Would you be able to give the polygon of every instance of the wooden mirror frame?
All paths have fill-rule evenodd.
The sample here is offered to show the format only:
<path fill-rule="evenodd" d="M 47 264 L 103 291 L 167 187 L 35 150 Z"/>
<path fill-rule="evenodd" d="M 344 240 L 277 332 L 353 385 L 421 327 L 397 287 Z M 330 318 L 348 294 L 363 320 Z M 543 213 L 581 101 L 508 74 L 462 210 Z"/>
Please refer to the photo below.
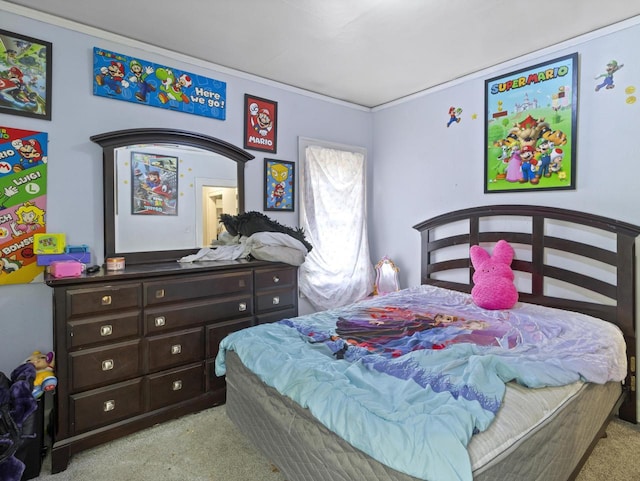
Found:
<path fill-rule="evenodd" d="M 187 255 L 197 252 L 197 248 L 174 250 L 169 250 L 142 252 L 118 252 L 115 243 L 115 199 L 114 192 L 115 170 L 115 152 L 117 148 L 133 145 L 160 143 L 182 145 L 200 148 L 226 157 L 237 162 L 238 213 L 244 213 L 244 167 L 246 162 L 254 158 L 253 155 L 231 144 L 216 138 L 193 132 L 160 128 L 143 128 L 114 131 L 96 135 L 89 137 L 92 141 L 100 145 L 103 149 L 103 187 L 104 209 L 104 249 L 105 259 L 111 257 L 124 257 L 127 264 L 138 264 L 175 261 Z"/>

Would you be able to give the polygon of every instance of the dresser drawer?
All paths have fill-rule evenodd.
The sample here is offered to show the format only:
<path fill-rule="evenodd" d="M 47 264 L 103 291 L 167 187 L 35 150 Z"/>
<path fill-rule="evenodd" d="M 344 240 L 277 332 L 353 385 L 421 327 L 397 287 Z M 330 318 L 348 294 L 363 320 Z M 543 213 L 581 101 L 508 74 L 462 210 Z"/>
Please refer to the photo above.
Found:
<path fill-rule="evenodd" d="M 142 377 L 105 388 L 98 389 L 71 396 L 70 401 L 70 418 L 72 423 L 71 432 L 79 433 L 96 427 L 105 425 L 139 414 L 143 412 L 143 400 Z"/>
<path fill-rule="evenodd" d="M 144 283 L 145 303 L 150 306 L 166 303 L 208 297 L 248 293 L 252 293 L 253 282 L 251 270 L 237 272 L 185 278 L 174 278 L 158 281 Z"/>
<path fill-rule="evenodd" d="M 262 324 L 276 322 L 285 319 L 290 319 L 298 316 L 297 308 L 291 308 L 286 310 L 271 312 L 264 314 L 258 315 L 256 318 L 256 324 Z"/>
<path fill-rule="evenodd" d="M 277 268 L 257 269 L 255 272 L 255 280 L 256 290 L 260 290 L 291 286 L 297 285 L 297 269 L 293 267 L 279 267 Z"/>
<path fill-rule="evenodd" d="M 86 319 L 68 322 L 67 326 L 68 332 L 68 344 L 69 348 L 76 348 L 92 344 L 117 341 L 128 338 L 135 337 L 139 337 L 141 333 L 140 311 L 129 313 L 114 314 L 109 316 L 94 317 Z"/>
<path fill-rule="evenodd" d="M 193 398 L 204 393 L 205 374 L 204 373 L 204 362 L 199 364 L 184 367 L 148 376 L 148 388 L 149 410 L 153 410 Z"/>
<path fill-rule="evenodd" d="M 104 313 L 124 309 L 138 308 L 142 306 L 141 289 L 139 284 L 125 284 L 123 285 L 113 285 L 82 289 L 71 289 L 66 292 L 67 302 L 68 317 L 71 318 L 88 314 Z"/>
<path fill-rule="evenodd" d="M 253 299 L 251 293 L 245 295 L 198 302 L 180 303 L 176 305 L 145 309 L 145 327 L 147 335 L 202 324 L 249 315 L 253 314 Z"/>
<path fill-rule="evenodd" d="M 72 389 L 75 392 L 98 386 L 103 384 L 116 382 L 139 376 L 142 374 L 141 365 L 140 340 L 125 342 L 102 348 L 94 348 L 70 353 L 70 374 Z"/>
<path fill-rule="evenodd" d="M 213 358 L 217 355 L 220 341 L 230 333 L 252 326 L 252 318 L 245 318 L 237 320 L 220 323 L 207 327 L 207 358 Z"/>
<path fill-rule="evenodd" d="M 184 364 L 200 361 L 204 358 L 204 327 L 187 330 L 178 333 L 155 336 L 147 339 L 148 349 L 148 371 L 152 372 Z"/>
<path fill-rule="evenodd" d="M 280 310 L 290 308 L 296 306 L 297 294 L 293 289 L 278 289 L 277 290 L 265 291 L 256 295 L 256 314 L 258 314 L 275 310 Z"/>

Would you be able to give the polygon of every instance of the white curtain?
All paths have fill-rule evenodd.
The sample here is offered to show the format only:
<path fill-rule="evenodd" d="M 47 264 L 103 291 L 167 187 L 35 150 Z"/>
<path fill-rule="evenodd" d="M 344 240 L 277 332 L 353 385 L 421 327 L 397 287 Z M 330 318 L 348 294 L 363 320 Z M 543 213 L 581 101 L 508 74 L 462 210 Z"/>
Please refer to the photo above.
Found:
<path fill-rule="evenodd" d="M 300 187 L 300 224 L 313 248 L 300 268 L 300 291 L 318 311 L 345 305 L 366 297 L 373 290 L 374 272 L 369 253 L 366 217 L 365 190 L 366 180 L 365 157 L 362 153 L 339 150 L 316 146 L 308 146 L 305 150 Z"/>

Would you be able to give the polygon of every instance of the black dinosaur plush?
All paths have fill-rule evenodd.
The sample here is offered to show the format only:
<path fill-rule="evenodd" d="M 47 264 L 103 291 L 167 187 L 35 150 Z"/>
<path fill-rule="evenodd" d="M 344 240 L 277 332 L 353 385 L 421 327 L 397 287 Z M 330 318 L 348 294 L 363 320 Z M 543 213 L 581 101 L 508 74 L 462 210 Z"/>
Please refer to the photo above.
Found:
<path fill-rule="evenodd" d="M 223 224 L 230 235 L 235 236 L 239 235 L 248 237 L 257 232 L 277 232 L 286 234 L 300 241 L 306 248 L 309 253 L 312 248 L 311 244 L 305 239 L 304 229 L 285 226 L 270 218 L 264 214 L 254 211 L 248 212 L 236 215 L 224 214 L 220 214 L 220 220 Z"/>

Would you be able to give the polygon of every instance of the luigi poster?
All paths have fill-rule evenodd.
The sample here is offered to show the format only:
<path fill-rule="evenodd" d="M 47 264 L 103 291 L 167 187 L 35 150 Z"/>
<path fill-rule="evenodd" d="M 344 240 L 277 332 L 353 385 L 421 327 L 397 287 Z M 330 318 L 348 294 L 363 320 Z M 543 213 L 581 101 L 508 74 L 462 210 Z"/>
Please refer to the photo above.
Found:
<path fill-rule="evenodd" d="M 46 232 L 47 162 L 47 133 L 23 130 L 0 126 L 0 285 L 26 283 L 33 282 L 42 273 L 44 268 L 37 265 L 33 247 L 34 234 Z"/>

